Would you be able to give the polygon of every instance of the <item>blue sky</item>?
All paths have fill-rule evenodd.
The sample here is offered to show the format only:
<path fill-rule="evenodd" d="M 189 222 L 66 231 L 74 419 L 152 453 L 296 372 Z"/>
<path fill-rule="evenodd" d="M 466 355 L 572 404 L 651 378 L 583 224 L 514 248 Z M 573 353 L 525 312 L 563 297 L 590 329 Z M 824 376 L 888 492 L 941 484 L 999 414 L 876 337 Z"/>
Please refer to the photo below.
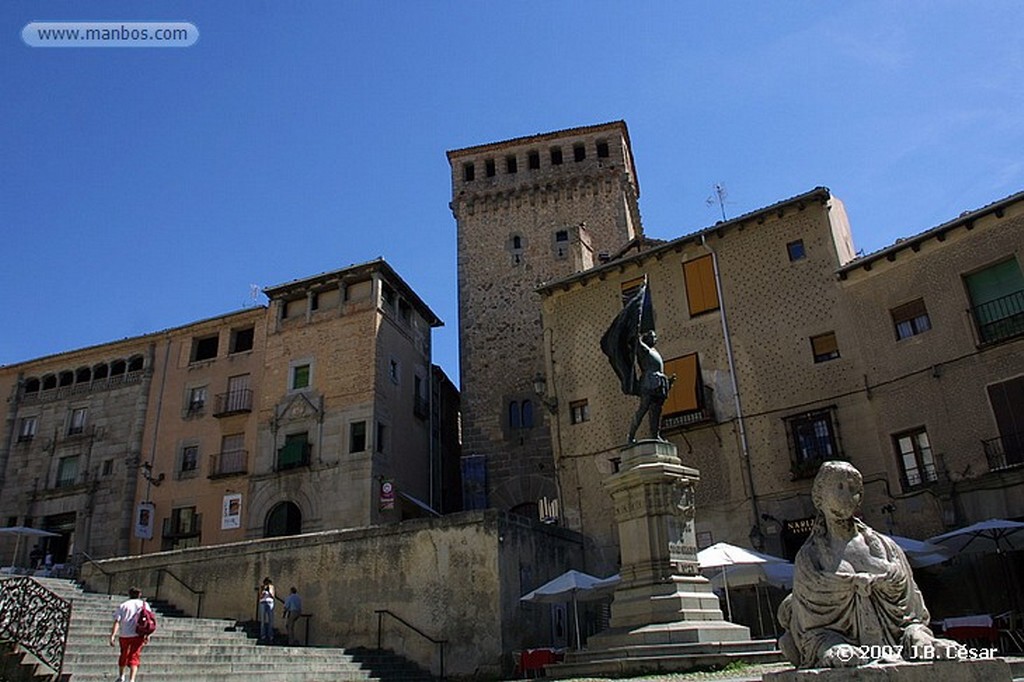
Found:
<path fill-rule="evenodd" d="M 4 0 L 0 7 L 0 227 L 3 232 L 0 283 L 9 300 L 0 310 L 0 365 L 172 327 L 238 309 L 250 303 L 250 284 L 268 286 L 384 256 L 447 324 L 435 334 L 435 361 L 458 381 L 455 231 L 445 150 L 622 118 L 628 123 L 642 191 L 640 202 L 646 234 L 668 239 L 714 224 L 719 210 L 706 204 L 715 183 L 725 184 L 730 218 L 824 184 L 846 203 L 857 248 L 870 252 L 1024 188 L 1024 3 L 1013 1 L 568 2 L 368 1 L 83 2 Z M 25 46 L 20 31 L 30 21 L 189 21 L 200 30 L 199 42 L 188 48 L 45 49 Z"/>

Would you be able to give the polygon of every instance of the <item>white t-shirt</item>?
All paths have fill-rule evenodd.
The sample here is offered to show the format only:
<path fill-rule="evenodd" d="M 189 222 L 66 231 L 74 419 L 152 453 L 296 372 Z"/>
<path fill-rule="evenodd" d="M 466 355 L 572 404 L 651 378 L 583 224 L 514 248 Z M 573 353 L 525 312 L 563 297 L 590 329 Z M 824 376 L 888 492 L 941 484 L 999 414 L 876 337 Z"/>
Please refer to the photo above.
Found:
<path fill-rule="evenodd" d="M 119 637 L 133 637 L 137 636 L 136 627 L 137 618 L 142 609 L 144 602 L 142 599 L 129 599 L 119 605 L 114 616 L 115 621 L 120 622 L 119 633 Z"/>

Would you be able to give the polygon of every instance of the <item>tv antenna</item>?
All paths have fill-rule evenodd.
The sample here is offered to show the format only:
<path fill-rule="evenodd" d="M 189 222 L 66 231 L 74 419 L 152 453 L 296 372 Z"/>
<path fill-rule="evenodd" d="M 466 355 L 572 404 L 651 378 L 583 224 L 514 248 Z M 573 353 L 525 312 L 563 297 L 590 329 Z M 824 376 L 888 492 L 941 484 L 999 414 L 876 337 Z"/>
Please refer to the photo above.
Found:
<path fill-rule="evenodd" d="M 710 207 L 717 204 L 720 210 L 723 222 L 727 220 L 724 208 L 725 200 L 728 194 L 724 184 L 720 183 L 713 184 L 713 194 L 706 199 L 706 205 Z"/>
<path fill-rule="evenodd" d="M 249 287 L 250 300 L 245 307 L 257 307 L 259 297 L 262 293 L 262 288 L 257 284 L 250 284 Z"/>

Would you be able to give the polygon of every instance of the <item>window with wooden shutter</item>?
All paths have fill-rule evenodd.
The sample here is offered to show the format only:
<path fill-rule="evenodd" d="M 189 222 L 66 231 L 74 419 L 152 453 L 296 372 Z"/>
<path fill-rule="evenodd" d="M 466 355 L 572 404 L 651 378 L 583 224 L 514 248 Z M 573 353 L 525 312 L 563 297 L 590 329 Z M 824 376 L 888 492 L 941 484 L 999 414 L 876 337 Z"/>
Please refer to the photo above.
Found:
<path fill-rule="evenodd" d="M 925 332 L 931 328 L 930 320 L 923 299 L 916 299 L 891 310 L 897 341 Z"/>
<path fill-rule="evenodd" d="M 701 392 L 702 384 L 697 353 L 688 355 L 666 361 L 665 366 L 665 375 L 676 377 L 669 394 L 663 406 L 662 414 L 666 416 L 698 410 L 702 407 Z"/>
<path fill-rule="evenodd" d="M 836 337 L 834 332 L 828 332 L 828 333 L 812 337 L 810 339 L 815 364 L 826 361 L 839 358 L 840 356 Z"/>
<path fill-rule="evenodd" d="M 713 260 L 711 254 L 683 263 L 687 299 L 690 315 L 694 316 L 719 308 L 717 287 L 715 281 Z"/>

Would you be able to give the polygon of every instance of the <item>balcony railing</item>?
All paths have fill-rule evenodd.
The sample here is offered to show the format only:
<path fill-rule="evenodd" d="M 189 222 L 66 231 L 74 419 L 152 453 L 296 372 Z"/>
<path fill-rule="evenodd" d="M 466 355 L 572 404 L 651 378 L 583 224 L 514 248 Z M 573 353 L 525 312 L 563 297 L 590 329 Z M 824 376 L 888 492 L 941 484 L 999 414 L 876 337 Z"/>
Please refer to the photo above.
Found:
<path fill-rule="evenodd" d="M 715 421 L 713 393 L 711 387 L 705 385 L 703 388 L 703 407 L 692 411 L 665 416 L 663 417 L 661 422 L 663 430 L 670 430 L 683 429 L 699 424 Z"/>
<path fill-rule="evenodd" d="M 253 399 L 253 392 L 249 389 L 242 389 L 216 395 L 216 407 L 213 413 L 213 417 L 222 417 L 237 414 L 251 412 Z"/>
<path fill-rule="evenodd" d="M 200 535 L 202 526 L 201 522 L 202 518 L 202 514 L 193 514 L 182 521 L 181 517 L 177 518 L 173 517 L 165 518 L 162 525 L 162 535 L 164 539 L 172 538 L 174 539 L 192 537 Z"/>
<path fill-rule="evenodd" d="M 312 447 L 312 443 L 306 443 L 298 442 L 293 444 L 289 444 L 278 450 L 278 455 L 276 467 L 276 471 L 282 471 L 310 465 Z"/>
<path fill-rule="evenodd" d="M 1011 469 L 1024 465 L 1024 432 L 1018 432 L 1004 435 L 996 438 L 982 441 L 983 447 L 988 463 L 990 471 L 997 471 Z"/>
<path fill-rule="evenodd" d="M 208 476 L 210 479 L 227 476 L 243 474 L 247 473 L 248 450 L 232 450 L 218 453 L 210 456 L 210 468 Z"/>
<path fill-rule="evenodd" d="M 1024 289 L 994 300 L 973 307 L 970 312 L 976 326 L 980 344 L 990 344 L 995 343 L 1024 334 Z"/>
<path fill-rule="evenodd" d="M 938 468 L 935 463 L 932 463 L 905 470 L 903 477 L 903 486 L 905 490 L 921 487 L 939 481 L 939 475 Z"/>

